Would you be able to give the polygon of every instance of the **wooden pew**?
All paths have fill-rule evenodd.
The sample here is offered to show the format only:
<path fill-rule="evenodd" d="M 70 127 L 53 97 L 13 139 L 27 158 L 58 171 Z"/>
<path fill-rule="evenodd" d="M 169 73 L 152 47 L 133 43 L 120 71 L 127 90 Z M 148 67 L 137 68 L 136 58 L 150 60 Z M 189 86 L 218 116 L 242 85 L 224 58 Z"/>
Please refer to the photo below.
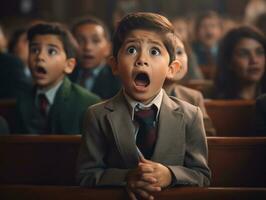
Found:
<path fill-rule="evenodd" d="M 255 187 L 266 187 L 266 161 L 265 157 L 266 153 L 266 137 L 208 137 L 209 157 L 209 165 L 212 171 L 212 179 L 211 186 L 224 187 L 246 187 L 250 186 Z"/>
<path fill-rule="evenodd" d="M 76 158 L 79 150 L 80 140 L 80 136 L 30 136 L 0 136 L 0 184 L 23 184 L 46 185 L 75 185 L 75 174 Z M 212 179 L 211 186 L 220 187 L 266 187 L 266 137 L 208 137 L 209 154 L 209 165 L 212 171 Z"/>
<path fill-rule="evenodd" d="M 200 91 L 203 95 L 204 97 L 208 97 L 212 96 L 213 89 L 214 85 L 213 87 L 213 81 L 211 80 L 188 80 L 190 81 L 182 82 L 177 82 L 177 84 L 180 84 L 193 89 Z"/>
<path fill-rule="evenodd" d="M 80 136 L 64 136 L 48 135 L 44 136 L 22 135 L 17 136 L 13 135 L 8 136 L 0 136 L 0 183 L 11 184 L 25 184 L 48 185 L 75 185 L 75 176 L 76 158 L 79 150 L 80 140 Z"/>
<path fill-rule="evenodd" d="M 16 100 L 14 99 L 1 99 L 0 102 L 0 115 L 4 117 L 7 121 L 9 125 L 10 131 L 14 130 L 15 124 L 15 112 Z"/>
<path fill-rule="evenodd" d="M 99 189 L 75 187 L 76 186 L 37 186 L 15 185 L 0 185 L 0 198 L 6 200 L 14 200 L 12 199 L 27 200 L 31 199 L 38 200 L 82 200 L 100 200 L 104 199 L 113 200 L 127 200 L 128 198 L 126 193 L 124 189 L 120 188 L 103 188 Z M 205 188 L 185 187 L 176 188 L 168 189 L 162 191 L 154 195 L 155 199 L 164 200 L 182 199 L 191 200 L 235 200 L 249 200 L 253 199 L 260 200 L 266 200 L 266 188 Z"/>
<path fill-rule="evenodd" d="M 254 136 L 255 124 L 255 101 L 251 100 L 205 100 L 205 105 L 207 112 L 212 120 L 217 132 L 217 136 Z"/>

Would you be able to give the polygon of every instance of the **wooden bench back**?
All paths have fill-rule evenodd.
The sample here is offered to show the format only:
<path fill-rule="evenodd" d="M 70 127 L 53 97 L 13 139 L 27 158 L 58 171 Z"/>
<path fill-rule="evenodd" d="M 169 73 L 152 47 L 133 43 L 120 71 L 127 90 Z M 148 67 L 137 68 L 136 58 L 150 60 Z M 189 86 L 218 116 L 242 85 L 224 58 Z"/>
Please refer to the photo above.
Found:
<path fill-rule="evenodd" d="M 104 199 L 113 200 L 125 200 L 129 199 L 124 189 L 120 188 L 103 188 L 99 189 L 91 188 L 84 188 L 73 186 L 37 186 L 15 185 L 0 185 L 0 195 L 1 199 L 8 200 L 12 200 L 16 199 L 23 200 L 35 199 L 42 200 L 56 200 L 60 199 L 65 200 L 106 200 Z M 182 199 L 189 200 L 235 200 L 249 200 L 253 199 L 260 200 L 266 200 L 266 188 L 210 188 L 181 187 L 177 188 L 167 189 L 155 194 L 155 199 L 164 200 Z"/>
<path fill-rule="evenodd" d="M 0 184 L 24 184 L 47 185 L 75 185 L 75 175 L 76 159 L 78 154 L 80 143 L 80 136 L 55 136 L 0 136 Z M 212 171 L 212 181 L 211 186 L 224 187 L 244 187 L 266 187 L 266 137 L 208 137 L 209 154 L 209 165 Z"/>
<path fill-rule="evenodd" d="M 205 106 L 208 114 L 212 120 L 218 136 L 251 136 L 254 134 L 255 126 L 255 101 L 251 100 L 252 101 L 246 100 L 210 100 L 205 102 Z"/>
<path fill-rule="evenodd" d="M 208 137 L 209 157 L 209 165 L 212 171 L 212 179 L 211 186 L 228 187 L 234 186 L 237 187 L 246 187 L 250 186 L 255 187 L 266 187 L 266 161 L 265 157 L 266 153 L 266 137 Z"/>

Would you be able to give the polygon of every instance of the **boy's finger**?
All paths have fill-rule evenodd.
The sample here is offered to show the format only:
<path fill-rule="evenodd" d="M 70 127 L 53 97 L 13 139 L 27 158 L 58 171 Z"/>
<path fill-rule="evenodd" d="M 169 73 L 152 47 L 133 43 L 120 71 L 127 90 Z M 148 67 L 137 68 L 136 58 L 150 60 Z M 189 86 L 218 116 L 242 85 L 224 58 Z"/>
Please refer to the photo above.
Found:
<path fill-rule="evenodd" d="M 146 191 L 141 189 L 136 189 L 136 193 L 143 198 L 149 200 L 154 200 L 154 197 Z"/>
<path fill-rule="evenodd" d="M 145 181 L 138 181 L 134 184 L 134 188 L 136 189 L 140 189 L 144 190 L 148 192 L 156 192 L 161 191 L 161 187 L 157 185 L 149 183 Z"/>
<path fill-rule="evenodd" d="M 128 188 L 126 188 L 126 190 L 128 194 L 130 200 L 138 200 L 133 192 Z"/>
<path fill-rule="evenodd" d="M 144 173 L 150 173 L 154 172 L 154 170 L 152 166 L 145 164 L 139 164 L 138 168 L 139 172 Z"/>
<path fill-rule="evenodd" d="M 144 158 L 145 157 L 140 157 L 140 162 L 145 163 L 153 163 L 153 162 L 149 160 Z"/>
<path fill-rule="evenodd" d="M 159 182 L 158 181 L 155 177 L 150 174 L 145 173 L 145 175 L 144 173 L 141 177 L 141 181 L 142 180 L 146 182 L 148 182 L 152 184 Z"/>

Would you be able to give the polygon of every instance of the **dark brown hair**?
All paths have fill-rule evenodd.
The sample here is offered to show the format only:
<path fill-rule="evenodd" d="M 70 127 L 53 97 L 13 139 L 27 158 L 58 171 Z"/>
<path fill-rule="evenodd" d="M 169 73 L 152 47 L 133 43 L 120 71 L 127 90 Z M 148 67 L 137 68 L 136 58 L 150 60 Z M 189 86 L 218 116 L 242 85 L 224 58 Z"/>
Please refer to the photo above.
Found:
<path fill-rule="evenodd" d="M 30 27 L 29 31 L 28 29 L 27 37 L 30 43 L 31 43 L 35 36 L 38 35 L 53 35 L 58 36 L 63 45 L 64 50 L 66 54 L 67 58 L 76 58 L 77 48 L 77 44 L 74 38 L 70 32 L 66 27 L 61 24 L 57 23 L 41 23 Z"/>
<path fill-rule="evenodd" d="M 158 33 L 161 37 L 170 57 L 170 63 L 174 60 L 176 55 L 175 48 L 175 43 L 174 38 L 176 37 L 174 33 L 174 29 L 170 21 L 165 17 L 161 15 L 153 13 L 145 12 L 135 12 L 137 13 L 132 13 L 125 16 L 119 23 L 113 37 L 113 55 L 116 59 L 117 58 L 118 52 L 127 36 L 131 31 L 139 29 L 153 31 Z"/>
<path fill-rule="evenodd" d="M 72 26 L 71 30 L 74 36 L 76 36 L 77 32 L 76 32 L 78 28 L 79 27 L 83 25 L 90 24 L 98 25 L 102 27 L 104 31 L 104 35 L 107 40 L 110 40 L 110 34 L 109 30 L 103 21 L 98 18 L 97 18 L 93 16 L 84 16 L 80 18 L 75 20 L 75 21 Z"/>

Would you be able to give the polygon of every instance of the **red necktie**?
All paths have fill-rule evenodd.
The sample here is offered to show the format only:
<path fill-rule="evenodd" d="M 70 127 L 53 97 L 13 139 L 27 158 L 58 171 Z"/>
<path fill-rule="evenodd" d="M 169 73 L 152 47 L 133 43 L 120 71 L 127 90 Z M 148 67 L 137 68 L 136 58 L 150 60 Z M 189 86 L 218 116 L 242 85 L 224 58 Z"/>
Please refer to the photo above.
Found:
<path fill-rule="evenodd" d="M 156 109 L 153 105 L 152 108 L 148 110 L 143 110 L 135 111 L 134 116 L 135 120 L 139 123 L 139 129 L 137 135 L 136 143 L 139 149 L 144 156 L 145 158 L 150 159 L 153 153 L 157 137 L 157 132 L 155 123 L 156 115 Z"/>
<path fill-rule="evenodd" d="M 48 105 L 49 103 L 45 95 L 46 94 L 39 94 L 38 97 L 39 101 L 39 105 L 40 113 L 44 116 L 48 115 L 47 114 Z"/>

